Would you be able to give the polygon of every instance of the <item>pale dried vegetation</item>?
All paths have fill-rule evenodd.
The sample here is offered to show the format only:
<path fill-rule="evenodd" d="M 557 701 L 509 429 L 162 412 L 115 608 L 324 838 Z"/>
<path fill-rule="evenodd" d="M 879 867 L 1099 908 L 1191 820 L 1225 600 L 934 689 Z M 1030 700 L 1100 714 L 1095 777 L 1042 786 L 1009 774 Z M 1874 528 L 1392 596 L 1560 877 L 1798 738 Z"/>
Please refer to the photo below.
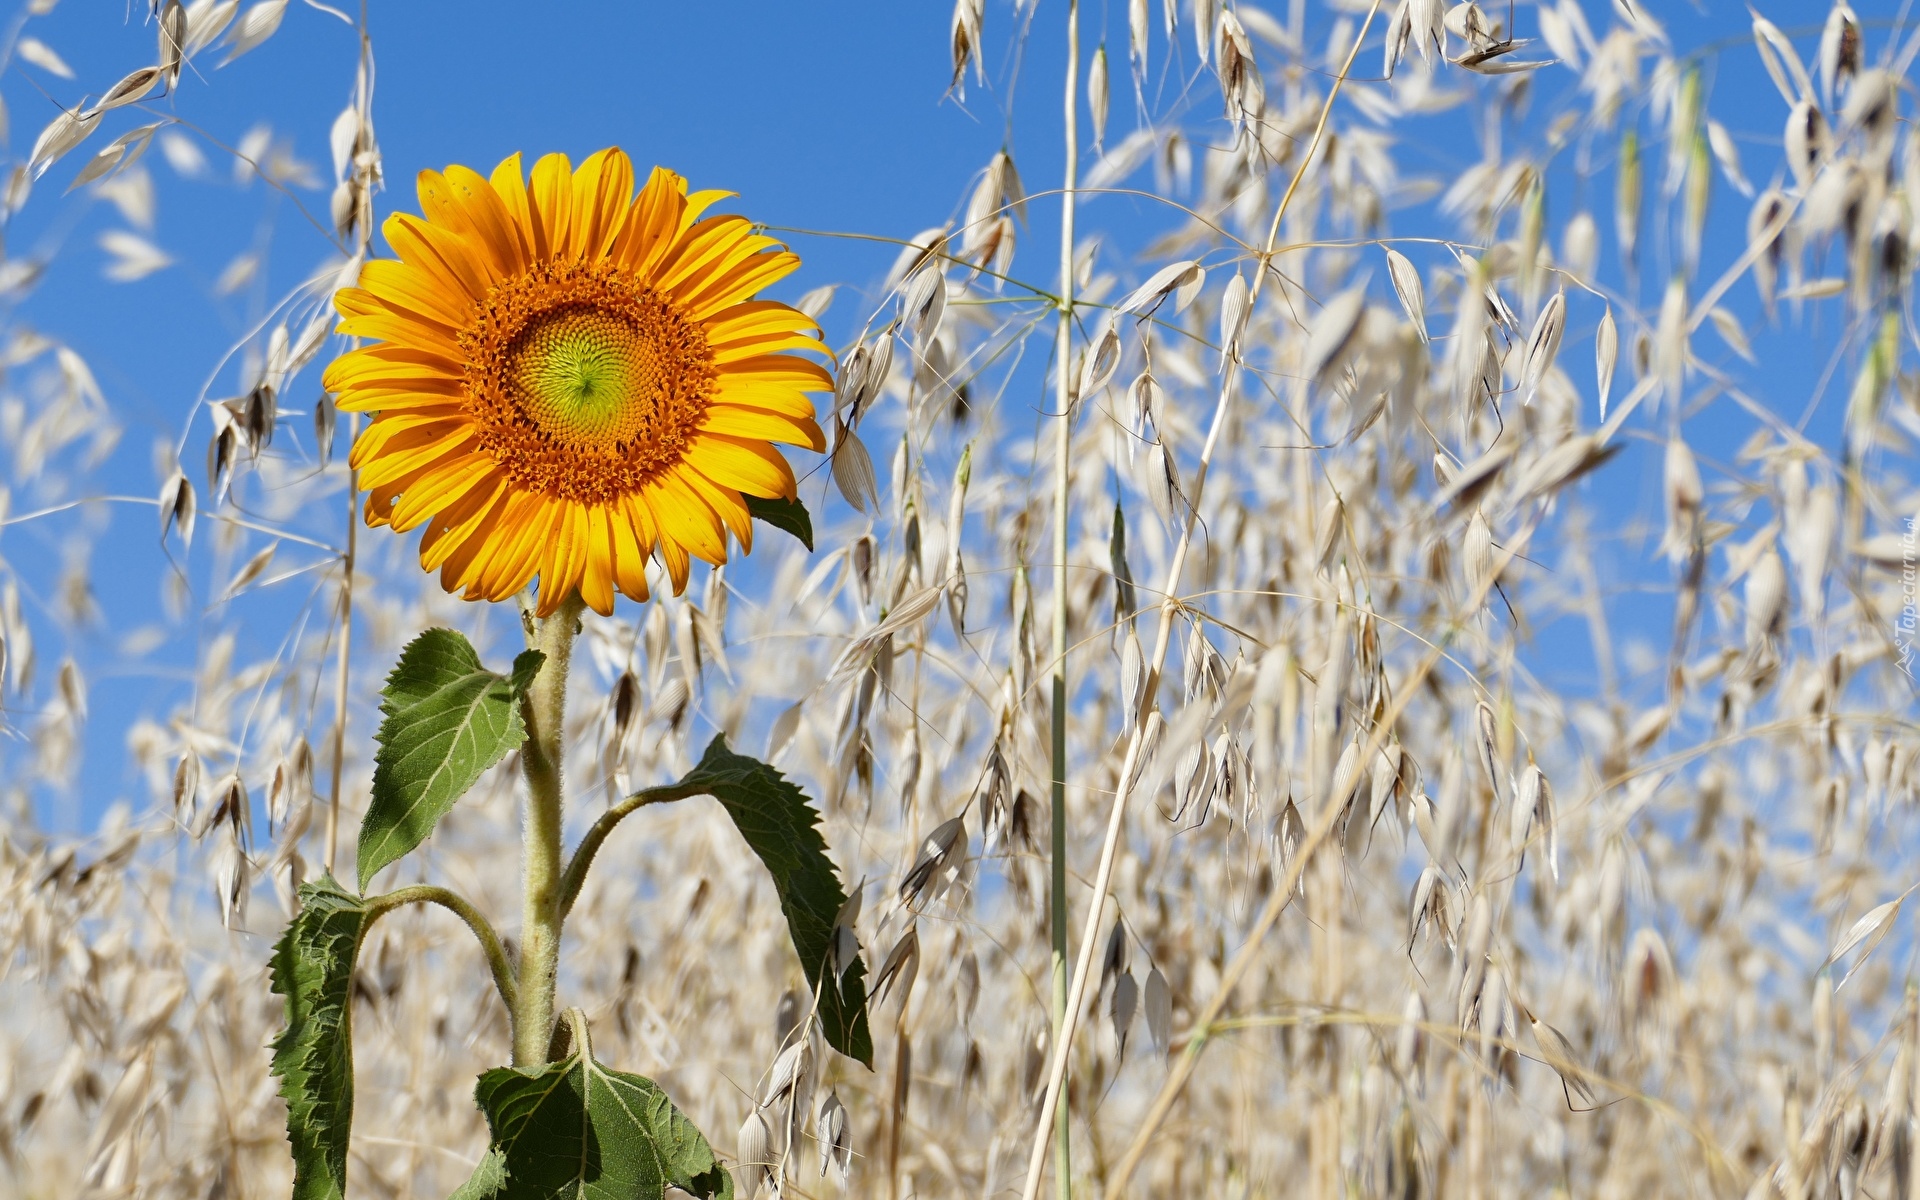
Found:
<path fill-rule="evenodd" d="M 1055 600 L 1064 599 L 1068 955 L 1085 965 L 1065 1091 L 1077 1194 L 1269 1196 L 1913 1196 L 1920 1029 L 1907 919 L 1915 804 L 1910 441 L 1920 430 L 1908 289 L 1920 165 L 1908 71 L 1920 38 L 1908 25 L 1777 3 L 1705 48 L 1675 46 L 1645 0 L 1491 5 L 1132 1 L 1078 12 L 1078 225 L 1066 247 L 1040 245 L 1063 196 L 1000 154 L 879 279 L 857 280 L 822 317 L 840 351 L 831 458 L 807 464 L 818 552 L 768 529 L 749 560 L 587 627 L 572 694 L 573 826 L 628 789 L 679 777 L 716 728 L 795 775 L 822 810 L 875 988 L 873 1072 L 827 1051 L 774 1063 L 808 1003 L 766 876 L 711 801 L 647 810 L 613 839 L 574 919 L 561 1002 L 585 1008 L 603 1061 L 657 1078 L 732 1163 L 742 1185 L 793 1195 L 1004 1196 L 1027 1180 L 1050 1078 L 1049 783 Z M 305 400 L 333 343 L 328 299 L 411 188 L 383 191 L 367 45 L 331 145 L 332 180 L 264 132 L 233 148 L 200 137 L 180 77 L 345 13 L 210 0 L 107 15 L 129 55 L 160 42 L 159 59 L 116 84 L 78 79 L 35 30 L 33 0 L 5 44 L 59 98 L 105 96 L 52 121 L 5 182 L 8 214 L 76 175 L 134 227 L 103 239 L 114 279 L 165 269 L 150 223 L 156 174 L 206 173 L 227 154 L 334 226 L 308 282 L 266 310 L 157 453 L 159 487 L 108 469 L 121 424 L 86 363 L 15 305 L 53 263 L 8 259 L 1 521 L 60 543 L 64 572 L 0 573 L 6 741 L 0 748 L 0 1190 L 23 1196 L 275 1197 L 288 1187 L 284 1116 L 264 1047 L 282 1019 L 265 967 L 296 882 L 351 854 L 381 676 L 424 624 L 458 623 L 501 662 L 519 642 L 518 617 L 446 598 L 394 537 L 352 534 L 343 420 Z M 434 909 L 395 914 L 371 935 L 357 980 L 354 1196 L 440 1196 L 463 1179 L 486 1142 L 472 1080 L 508 1056 L 507 1020 L 466 930 Z M 198 664 L 188 700 L 125 733 L 151 791 L 82 834 L 37 827 L 84 755 L 118 755 L 117 731 L 87 728 L 86 655 L 137 652 L 96 624 L 87 550 L 107 506 L 160 532 L 185 572 L 132 584 L 173 598 L 159 634 Z M 517 769 L 503 764 L 384 885 L 434 875 L 514 931 Z M 959 0 L 951 19 L 951 102 L 989 113 L 1009 91 L 1022 39 L 1069 22 L 1068 0 Z M 1071 266 L 1072 328 L 1057 330 L 1061 262 Z M 1031 144 L 1061 137 L 1059 116 L 1019 122 Z M 1054 587 L 1060 497 L 1068 569 Z M 1074 413 L 1061 483 L 1060 400 Z"/>

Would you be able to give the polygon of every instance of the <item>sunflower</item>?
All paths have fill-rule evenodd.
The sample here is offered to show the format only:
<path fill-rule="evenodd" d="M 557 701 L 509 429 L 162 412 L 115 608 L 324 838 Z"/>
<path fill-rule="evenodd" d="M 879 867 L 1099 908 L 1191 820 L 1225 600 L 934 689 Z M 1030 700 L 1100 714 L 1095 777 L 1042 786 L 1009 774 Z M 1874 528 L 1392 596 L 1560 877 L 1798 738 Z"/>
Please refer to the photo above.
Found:
<path fill-rule="evenodd" d="M 516 153 L 486 178 L 460 165 L 418 177 L 422 217 L 396 213 L 383 228 L 397 259 L 366 262 L 357 286 L 336 293 L 341 333 L 374 341 L 331 362 L 323 382 L 342 410 L 376 414 L 352 447 L 368 523 L 404 532 L 423 524 L 421 565 L 468 599 L 503 600 L 539 578 L 538 613 L 547 616 L 575 591 L 598 613 L 611 613 L 616 589 L 634 600 L 647 599 L 646 560 L 657 554 L 678 595 L 695 557 L 717 565 L 728 557 L 728 534 L 750 551 L 753 531 L 746 497 L 794 499 L 796 478 L 774 442 L 824 449 L 809 393 L 832 390 L 827 368 L 785 351 L 827 352 L 813 320 L 787 304 L 752 297 L 799 266 L 798 257 L 736 215 L 701 216 L 725 191 L 688 192 L 682 177 L 657 167 L 635 197 L 633 164 L 617 147 L 594 154 L 574 170 L 563 154 L 541 157 L 527 181 Z"/>

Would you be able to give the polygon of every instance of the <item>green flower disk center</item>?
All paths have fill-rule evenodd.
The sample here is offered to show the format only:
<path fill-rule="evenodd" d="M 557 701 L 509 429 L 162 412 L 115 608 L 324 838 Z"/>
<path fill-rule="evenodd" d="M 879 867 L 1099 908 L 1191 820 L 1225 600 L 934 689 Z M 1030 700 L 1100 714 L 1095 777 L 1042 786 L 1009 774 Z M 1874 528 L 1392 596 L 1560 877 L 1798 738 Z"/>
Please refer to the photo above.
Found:
<path fill-rule="evenodd" d="M 556 441 L 580 447 L 609 447 L 629 440 L 649 426 L 661 403 L 664 380 L 650 340 L 620 315 L 589 305 L 567 305 L 537 316 L 521 330 L 509 352 L 510 377 L 528 415 Z"/>

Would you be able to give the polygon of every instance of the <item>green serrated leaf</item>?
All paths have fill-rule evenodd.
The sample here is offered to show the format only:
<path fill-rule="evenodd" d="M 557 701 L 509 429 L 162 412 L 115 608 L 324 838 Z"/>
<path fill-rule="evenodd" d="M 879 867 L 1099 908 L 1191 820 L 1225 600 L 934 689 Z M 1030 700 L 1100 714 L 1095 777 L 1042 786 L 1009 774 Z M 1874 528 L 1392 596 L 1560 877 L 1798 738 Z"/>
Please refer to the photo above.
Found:
<path fill-rule="evenodd" d="M 362 891 L 378 871 L 414 849 L 479 777 L 525 739 L 519 700 L 544 660 L 539 651 L 527 650 L 517 657 L 510 677 L 488 671 L 466 638 L 456 630 L 437 628 L 424 631 L 405 648 L 385 687 L 371 800 L 359 833 L 358 878 Z"/>
<path fill-rule="evenodd" d="M 505 1190 L 508 1184 L 506 1156 L 497 1148 L 489 1148 L 471 1176 L 450 1196 L 449 1200 L 488 1200 L 493 1197 L 506 1195 Z"/>
<path fill-rule="evenodd" d="M 732 1200 L 733 1182 L 705 1139 L 656 1084 L 642 1076 L 609 1070 L 593 1059 L 590 1047 L 578 1046 L 569 1058 L 531 1072 L 499 1067 L 480 1076 L 475 1100 L 488 1119 L 492 1146 L 472 1177 L 453 1195 L 455 1200 L 662 1200 L 669 1185 L 712 1200 Z"/>
<path fill-rule="evenodd" d="M 273 1042 L 272 1073 L 282 1080 L 280 1091 L 288 1106 L 288 1134 L 294 1161 L 293 1200 L 343 1200 L 353 1102 L 350 1019 L 350 989 L 355 956 L 372 914 L 366 900 L 343 891 L 329 875 L 299 888 L 300 910 L 276 945 L 271 964 L 271 991 L 286 997 L 286 1026 Z"/>
<path fill-rule="evenodd" d="M 540 650 L 528 649 L 521 652 L 514 660 L 509 678 L 509 682 L 515 697 L 523 695 L 533 682 L 545 660 L 545 654 Z"/>
<path fill-rule="evenodd" d="M 769 764 L 730 752 L 723 735 L 714 737 L 698 766 L 680 782 L 682 787 L 696 787 L 720 799 L 739 831 L 772 875 L 795 949 L 818 998 L 818 1014 L 828 1041 L 839 1052 L 871 1067 L 872 1045 L 866 1011 L 865 967 L 857 955 L 835 981 L 831 962 L 835 921 L 847 898 L 818 828 L 818 815 L 802 791 Z"/>
<path fill-rule="evenodd" d="M 809 512 L 799 499 L 766 499 L 743 494 L 743 499 L 752 517 L 791 534 L 803 543 L 810 552 L 814 549 L 813 529 Z"/>

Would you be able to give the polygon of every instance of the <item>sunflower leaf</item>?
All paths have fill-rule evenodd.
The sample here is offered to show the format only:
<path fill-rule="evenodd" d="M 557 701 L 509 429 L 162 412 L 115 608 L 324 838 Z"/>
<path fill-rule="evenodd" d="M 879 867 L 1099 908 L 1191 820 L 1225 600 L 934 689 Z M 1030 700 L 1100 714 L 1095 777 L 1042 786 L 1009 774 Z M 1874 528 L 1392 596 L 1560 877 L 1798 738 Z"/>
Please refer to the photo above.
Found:
<path fill-rule="evenodd" d="M 809 512 L 799 499 L 768 499 L 747 495 L 742 495 L 752 517 L 787 532 L 802 542 L 810 552 L 814 549 L 813 529 Z"/>
<path fill-rule="evenodd" d="M 696 787 L 720 800 L 744 838 L 771 873 L 803 969 L 819 1000 L 817 1012 L 829 1044 L 841 1053 L 871 1067 L 872 1045 L 866 1010 L 865 967 L 856 953 L 837 976 L 833 971 L 835 928 L 847 897 L 818 828 L 818 817 L 803 792 L 770 764 L 731 752 L 722 734 L 711 742 L 699 764 L 679 785 Z"/>
<path fill-rule="evenodd" d="M 539 651 L 527 650 L 516 658 L 511 676 L 488 671 L 467 639 L 455 630 L 437 628 L 424 631 L 405 648 L 385 687 L 371 800 L 359 834 L 358 877 L 362 891 L 378 871 L 414 849 L 481 775 L 526 738 L 519 700 L 544 661 Z"/>
<path fill-rule="evenodd" d="M 506 1200 L 510 1197 L 581 1197 L 585 1200 L 660 1200 L 672 1187 L 699 1197 L 732 1200 L 733 1182 L 702 1135 L 651 1079 L 608 1069 L 595 1060 L 584 1038 L 576 1036 L 571 1056 L 529 1072 L 500 1067 L 482 1074 L 475 1091 L 476 1102 L 489 1120 L 491 1146 L 472 1177 L 454 1193 L 453 1200 Z"/>
<path fill-rule="evenodd" d="M 287 1103 L 287 1125 L 294 1163 L 293 1200 L 340 1200 L 344 1197 L 353 1094 L 349 997 L 352 974 L 359 944 L 373 916 L 367 901 L 342 890 L 329 875 L 299 889 L 300 909 L 276 945 L 271 964 L 271 991 L 286 997 L 286 1026 L 273 1040 L 272 1073 L 281 1079 L 280 1093 Z"/>

